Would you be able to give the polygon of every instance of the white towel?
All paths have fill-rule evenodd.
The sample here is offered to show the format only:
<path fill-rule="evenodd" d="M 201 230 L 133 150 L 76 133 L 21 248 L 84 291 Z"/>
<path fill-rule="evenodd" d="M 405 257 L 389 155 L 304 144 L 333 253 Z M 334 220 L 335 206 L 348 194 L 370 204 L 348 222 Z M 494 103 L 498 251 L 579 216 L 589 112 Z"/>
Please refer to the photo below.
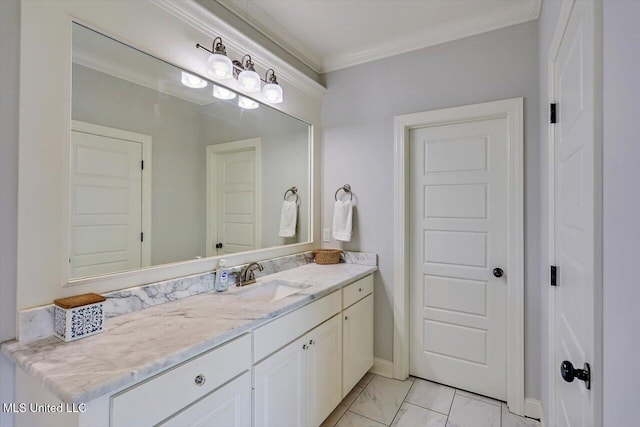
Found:
<path fill-rule="evenodd" d="M 291 237 L 295 236 L 296 232 L 297 214 L 297 201 L 287 201 L 285 200 L 282 206 L 279 235 L 281 237 Z"/>
<path fill-rule="evenodd" d="M 348 242 L 351 241 L 352 233 L 352 202 L 349 200 L 345 201 L 337 200 L 334 207 L 333 226 L 333 236 L 335 240 Z"/>

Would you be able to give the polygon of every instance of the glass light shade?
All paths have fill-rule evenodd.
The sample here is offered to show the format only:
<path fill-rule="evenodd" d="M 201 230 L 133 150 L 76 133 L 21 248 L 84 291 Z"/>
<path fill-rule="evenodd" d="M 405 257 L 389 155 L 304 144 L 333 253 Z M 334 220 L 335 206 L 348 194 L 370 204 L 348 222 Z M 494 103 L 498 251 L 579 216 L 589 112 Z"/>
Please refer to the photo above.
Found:
<path fill-rule="evenodd" d="M 238 79 L 239 88 L 244 91 L 251 93 L 260 91 L 261 87 L 261 80 L 259 75 L 254 71 L 248 70 L 244 70 L 239 74 Z"/>
<path fill-rule="evenodd" d="M 213 96 L 216 98 L 224 100 L 228 100 L 233 99 L 236 97 L 236 93 L 226 88 L 214 84 L 213 87 Z"/>
<path fill-rule="evenodd" d="M 209 67 L 208 73 L 213 76 L 220 79 L 226 79 L 232 77 L 233 71 L 233 67 L 231 59 L 228 56 L 216 53 L 214 53 L 207 58 L 207 63 Z"/>
<path fill-rule="evenodd" d="M 186 86 L 192 88 L 203 88 L 207 86 L 207 81 L 204 80 L 196 76 L 186 72 L 182 70 L 181 77 L 181 83 Z"/>
<path fill-rule="evenodd" d="M 269 83 L 264 86 L 262 93 L 264 100 L 267 102 L 274 104 L 283 103 L 283 91 L 280 85 L 273 83 Z"/>
<path fill-rule="evenodd" d="M 241 108 L 246 109 L 255 109 L 259 107 L 259 103 L 246 97 L 240 96 L 239 99 L 238 104 Z"/>

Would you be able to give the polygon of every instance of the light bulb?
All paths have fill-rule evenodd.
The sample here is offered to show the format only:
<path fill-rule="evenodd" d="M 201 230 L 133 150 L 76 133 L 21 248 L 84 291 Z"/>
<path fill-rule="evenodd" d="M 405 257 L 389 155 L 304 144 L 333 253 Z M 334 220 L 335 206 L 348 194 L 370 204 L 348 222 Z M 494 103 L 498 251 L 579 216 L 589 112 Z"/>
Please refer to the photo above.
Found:
<path fill-rule="evenodd" d="M 186 86 L 192 88 L 203 88 L 207 86 L 208 82 L 192 74 L 182 71 L 181 76 L 181 83 Z"/>
<path fill-rule="evenodd" d="M 280 85 L 276 83 L 269 83 L 264 86 L 262 93 L 264 100 L 267 102 L 274 104 L 283 103 L 283 91 Z"/>
<path fill-rule="evenodd" d="M 207 58 L 207 63 L 209 67 L 208 73 L 213 76 L 220 79 L 226 79 L 232 77 L 233 67 L 232 63 L 230 58 L 225 55 L 214 53 Z"/>
<path fill-rule="evenodd" d="M 250 93 L 256 92 L 260 91 L 260 76 L 255 71 L 249 70 L 244 70 L 239 74 L 238 78 L 239 88 L 244 91 Z"/>
<path fill-rule="evenodd" d="M 224 87 L 213 84 L 213 96 L 219 99 L 226 100 L 234 99 L 236 97 L 236 93 Z"/>
<path fill-rule="evenodd" d="M 259 103 L 246 97 L 240 96 L 239 99 L 238 104 L 241 108 L 246 109 L 255 109 L 259 107 Z"/>

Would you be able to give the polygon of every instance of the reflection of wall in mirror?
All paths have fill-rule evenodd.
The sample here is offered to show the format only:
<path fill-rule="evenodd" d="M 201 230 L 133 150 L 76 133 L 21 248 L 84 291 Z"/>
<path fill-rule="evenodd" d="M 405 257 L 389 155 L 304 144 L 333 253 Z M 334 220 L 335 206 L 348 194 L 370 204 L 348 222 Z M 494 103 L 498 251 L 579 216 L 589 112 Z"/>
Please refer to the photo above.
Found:
<path fill-rule="evenodd" d="M 150 135 L 153 139 L 152 218 L 152 265 L 181 261 L 205 255 L 205 183 L 206 169 L 204 152 L 206 145 L 259 136 L 263 138 L 263 154 L 262 175 L 263 189 L 262 248 L 307 241 L 308 237 L 309 190 L 308 185 L 308 130 L 307 125 L 274 110 L 268 110 L 264 107 L 250 112 L 243 111 L 233 104 L 222 110 L 220 104 L 200 106 L 82 66 L 73 64 L 72 119 Z M 284 190 L 294 185 L 298 187 L 301 195 L 298 232 L 295 238 L 285 239 L 278 237 L 279 217 Z"/>

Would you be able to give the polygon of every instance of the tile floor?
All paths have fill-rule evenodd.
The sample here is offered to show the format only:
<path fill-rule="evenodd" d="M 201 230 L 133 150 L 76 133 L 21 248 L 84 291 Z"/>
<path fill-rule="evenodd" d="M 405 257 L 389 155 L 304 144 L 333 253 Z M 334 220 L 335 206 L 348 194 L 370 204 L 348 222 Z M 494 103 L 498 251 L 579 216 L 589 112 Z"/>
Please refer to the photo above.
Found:
<path fill-rule="evenodd" d="M 401 427 L 540 427 L 536 420 L 520 417 L 510 413 L 504 403 L 489 398 L 413 377 L 405 381 L 394 380 L 368 373 L 354 388 L 320 427 L 382 427 L 386 426 Z"/>

